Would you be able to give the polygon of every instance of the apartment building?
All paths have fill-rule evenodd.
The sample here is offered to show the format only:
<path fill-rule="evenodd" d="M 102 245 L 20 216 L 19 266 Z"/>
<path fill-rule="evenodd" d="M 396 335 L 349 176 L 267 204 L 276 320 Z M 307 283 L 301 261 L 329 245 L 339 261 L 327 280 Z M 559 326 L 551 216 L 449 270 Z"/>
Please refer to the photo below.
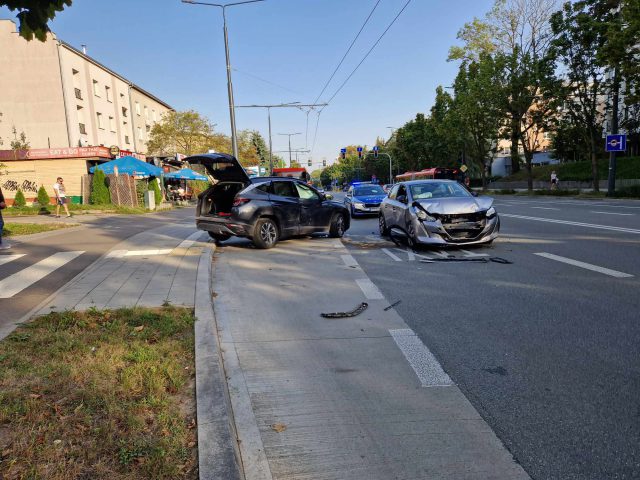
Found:
<path fill-rule="evenodd" d="M 171 106 L 79 50 L 49 34 L 46 42 L 33 41 L 28 42 L 18 35 L 15 23 L 10 20 L 0 20 L 0 93 L 0 138 L 4 141 L 5 149 L 14 136 L 13 126 L 20 134 L 23 130 L 32 148 L 61 148 L 103 146 L 117 146 L 122 150 L 145 154 L 150 130 L 165 112 L 172 110 Z"/>

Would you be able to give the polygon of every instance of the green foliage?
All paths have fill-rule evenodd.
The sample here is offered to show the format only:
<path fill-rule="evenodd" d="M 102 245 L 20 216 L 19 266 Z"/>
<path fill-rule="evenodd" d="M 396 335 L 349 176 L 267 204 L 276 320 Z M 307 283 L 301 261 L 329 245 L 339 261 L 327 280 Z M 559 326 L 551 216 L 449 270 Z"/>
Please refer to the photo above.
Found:
<path fill-rule="evenodd" d="M 37 196 L 37 201 L 39 205 L 43 208 L 50 204 L 50 199 L 49 195 L 43 185 L 42 187 L 42 184 L 38 191 Z"/>
<path fill-rule="evenodd" d="M 640 198 L 640 185 L 636 185 L 632 186 L 619 188 L 615 193 L 615 197 L 630 198 L 628 197 L 636 198 Z"/>
<path fill-rule="evenodd" d="M 0 6 L 6 6 L 10 10 L 19 12 L 16 16 L 20 25 L 19 31 L 21 36 L 27 40 L 32 40 L 34 37 L 41 41 L 45 41 L 47 33 L 50 31 L 48 25 L 49 21 L 53 20 L 56 14 L 72 4 L 72 0 L 0 0 Z"/>
<path fill-rule="evenodd" d="M 17 130 L 15 126 L 12 127 L 12 132 L 14 136 L 14 140 L 11 141 L 10 144 L 11 149 L 15 151 L 26 150 L 30 149 L 30 143 L 28 140 L 24 131 L 20 132 L 20 135 L 18 135 Z"/>
<path fill-rule="evenodd" d="M 18 189 L 14 197 L 14 200 L 13 207 L 25 207 L 26 205 L 26 200 L 24 195 L 21 189 Z"/>
<path fill-rule="evenodd" d="M 194 195 L 195 197 L 204 191 L 210 186 L 208 182 L 204 181 L 195 180 L 193 181 L 189 181 L 188 184 Z"/>
<path fill-rule="evenodd" d="M 162 202 L 162 192 L 159 183 L 160 182 L 156 179 L 155 179 L 151 181 L 151 186 L 154 193 L 155 201 L 155 205 L 159 207 Z"/>
<path fill-rule="evenodd" d="M 92 184 L 91 189 L 90 199 L 89 200 L 91 204 L 96 204 L 103 205 L 111 203 L 110 193 L 107 184 L 107 179 L 105 173 L 97 167 L 94 171 Z"/>
<path fill-rule="evenodd" d="M 144 207 L 144 195 L 147 190 L 148 192 L 148 184 L 146 180 L 137 180 L 136 183 L 136 192 L 138 204 L 139 205 Z"/>

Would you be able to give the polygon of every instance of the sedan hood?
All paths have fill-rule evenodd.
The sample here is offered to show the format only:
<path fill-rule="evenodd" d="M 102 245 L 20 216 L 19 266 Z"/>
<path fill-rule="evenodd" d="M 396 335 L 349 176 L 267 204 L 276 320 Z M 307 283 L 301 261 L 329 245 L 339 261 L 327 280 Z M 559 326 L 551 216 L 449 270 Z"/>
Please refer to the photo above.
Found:
<path fill-rule="evenodd" d="M 211 154 L 203 154 L 186 157 L 184 160 L 190 164 L 199 164 L 204 166 L 210 177 L 217 181 L 235 181 L 245 183 L 250 182 L 250 178 L 242 166 L 234 156 L 221 153 L 215 153 Z"/>
<path fill-rule="evenodd" d="M 416 200 L 427 212 L 436 214 L 447 215 L 474 213 L 480 211 L 488 210 L 491 206 L 493 202 L 493 198 L 489 197 L 450 197 L 452 198 L 429 199 Z"/>

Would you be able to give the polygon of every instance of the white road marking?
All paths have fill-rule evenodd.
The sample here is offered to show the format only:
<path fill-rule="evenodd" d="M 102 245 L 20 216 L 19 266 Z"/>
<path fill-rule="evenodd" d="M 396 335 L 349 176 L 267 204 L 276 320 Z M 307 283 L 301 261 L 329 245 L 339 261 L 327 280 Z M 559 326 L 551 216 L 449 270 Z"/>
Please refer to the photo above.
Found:
<path fill-rule="evenodd" d="M 489 256 L 489 254 L 483 253 L 479 253 L 481 254 L 476 253 L 461 249 L 460 251 L 464 253 L 464 257 L 470 257 L 468 258 L 479 257 L 485 257 Z"/>
<path fill-rule="evenodd" d="M 442 257 L 443 258 L 449 258 L 450 254 L 442 251 L 434 251 L 433 253 L 438 256 Z"/>
<path fill-rule="evenodd" d="M 395 261 L 397 262 L 401 262 L 402 260 L 397 256 L 386 248 L 382 248 L 381 250 Z"/>
<path fill-rule="evenodd" d="M 579 226 L 583 227 L 607 230 L 636 234 L 640 234 L 640 229 L 635 229 L 594 224 L 585 223 L 562 220 L 543 218 L 518 215 L 501 213 L 500 216 L 502 217 L 515 218 L 527 220 L 555 223 L 566 225 Z"/>
<path fill-rule="evenodd" d="M 625 213 L 607 212 L 595 211 L 591 211 L 591 213 L 602 214 L 615 215 L 628 216 L 632 216 L 635 214 L 629 213 Z"/>
<path fill-rule="evenodd" d="M 380 300 L 384 298 L 384 297 L 380 291 L 377 287 L 370 279 L 366 278 L 367 279 L 356 279 L 356 282 L 363 292 L 366 298 L 372 300 Z"/>
<path fill-rule="evenodd" d="M 415 261 L 415 257 L 419 257 L 426 260 L 432 260 L 432 258 L 428 256 L 422 254 L 414 253 L 414 258 L 413 258 Z"/>
<path fill-rule="evenodd" d="M 536 209 L 554 210 L 559 210 L 558 208 L 550 207 L 543 207 L 537 206 L 533 206 L 529 208 Z"/>
<path fill-rule="evenodd" d="M 199 231 L 194 233 L 181 242 L 176 248 L 183 248 L 187 249 L 191 247 L 203 234 L 203 232 Z"/>
<path fill-rule="evenodd" d="M 0 256 L 0 265 L 1 265 L 5 264 L 22 257 L 26 255 L 24 254 L 13 254 L 11 255 L 6 255 Z"/>
<path fill-rule="evenodd" d="M 352 267 L 359 266 L 358 263 L 355 259 L 351 254 L 347 254 L 345 255 L 341 255 L 341 257 L 343 261 L 347 267 Z"/>
<path fill-rule="evenodd" d="M 633 275 L 617 271 L 594 265 L 564 257 L 544 252 L 536 253 L 533 254 L 539 256 L 564 263 L 611 276 L 618 278 L 626 278 L 633 277 Z"/>
<path fill-rule="evenodd" d="M 48 257 L 0 281 L 0 298 L 10 298 L 43 278 L 51 273 L 84 253 L 84 251 L 72 251 L 68 252 L 59 252 Z"/>
<path fill-rule="evenodd" d="M 133 256 L 142 256 L 165 255 L 171 253 L 173 249 L 149 249 L 147 250 L 115 250 L 108 253 L 106 257 L 109 258 L 119 258 Z"/>
<path fill-rule="evenodd" d="M 431 352 L 411 329 L 390 329 L 389 332 L 419 379 L 422 387 L 440 387 L 453 386 L 454 384 Z"/>

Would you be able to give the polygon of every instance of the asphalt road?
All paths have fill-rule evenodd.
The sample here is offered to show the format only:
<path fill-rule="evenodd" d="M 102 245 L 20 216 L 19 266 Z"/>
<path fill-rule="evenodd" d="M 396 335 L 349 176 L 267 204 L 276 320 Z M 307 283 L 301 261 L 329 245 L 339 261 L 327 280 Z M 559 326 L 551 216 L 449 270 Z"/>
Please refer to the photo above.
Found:
<path fill-rule="evenodd" d="M 192 221 L 194 213 L 193 207 L 155 214 L 143 215 L 118 215 L 91 217 L 80 216 L 70 219 L 46 219 L 51 222 L 64 221 L 80 223 L 81 227 L 30 236 L 24 236 L 17 240 L 9 237 L 4 240 L 14 245 L 12 249 L 0 253 L 0 329 L 6 325 L 16 322 L 118 243 L 135 234 L 171 223 Z M 29 222 L 28 218 L 15 219 L 5 216 L 5 223 L 14 221 Z M 41 217 L 31 221 L 43 221 Z M 11 276 L 18 273 L 18 277 Z M 25 284 L 29 285 L 22 289 Z"/>
<path fill-rule="evenodd" d="M 458 263 L 422 263 L 420 255 L 437 259 L 437 251 L 421 250 L 415 255 L 377 237 L 377 218 L 354 220 L 345 241 L 358 262 L 390 302 L 400 301 L 396 309 L 414 330 L 533 479 L 640 479 L 640 201 L 599 201 L 501 196 L 495 202 L 502 219 L 501 237 L 490 247 L 443 252 L 458 257 L 487 255 L 505 258 L 513 264 L 464 262 Z"/>

